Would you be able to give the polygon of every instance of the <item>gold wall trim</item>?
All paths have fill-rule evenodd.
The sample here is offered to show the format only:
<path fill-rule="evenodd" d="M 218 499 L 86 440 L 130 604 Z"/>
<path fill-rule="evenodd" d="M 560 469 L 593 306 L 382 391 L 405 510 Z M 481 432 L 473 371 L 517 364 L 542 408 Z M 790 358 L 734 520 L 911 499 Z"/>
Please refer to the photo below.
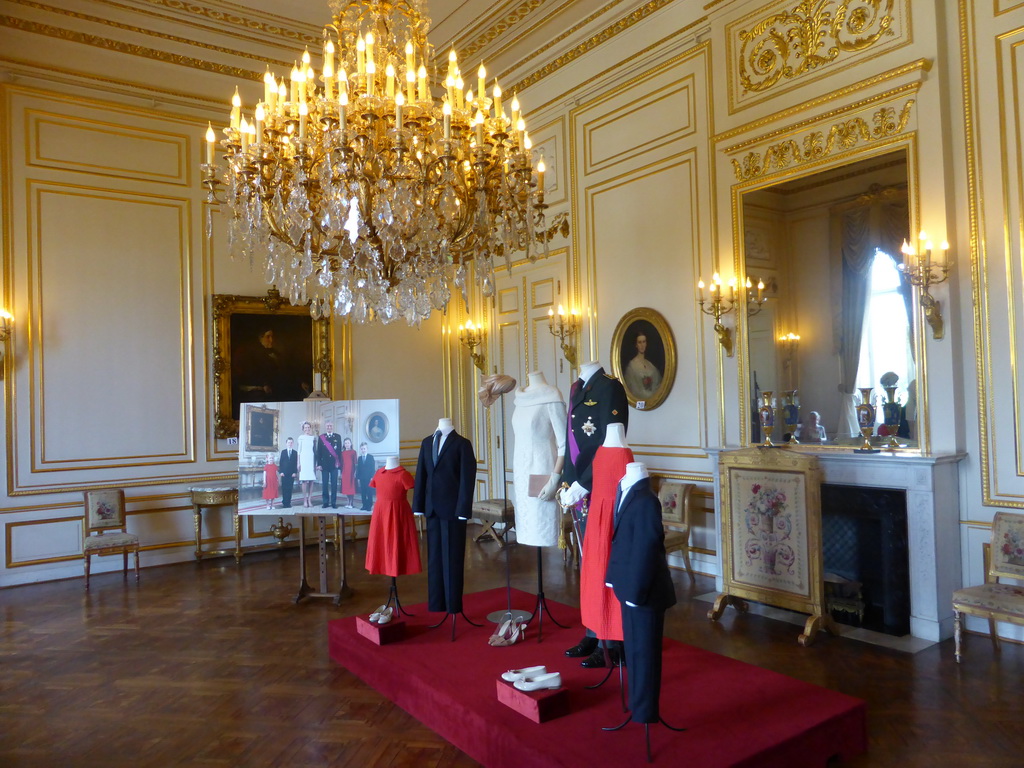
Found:
<path fill-rule="evenodd" d="M 512 92 L 522 91 L 613 38 L 672 2 L 672 0 L 651 0 L 563 54 L 513 85 Z M 546 51 L 604 12 L 602 9 L 536 51 L 520 63 L 524 63 Z M 666 40 L 684 33 L 705 20 L 700 19 L 674 32 L 646 49 L 631 56 L 629 60 L 634 60 L 642 56 L 644 52 L 660 45 Z M 601 74 L 588 79 L 588 83 L 601 80 Z"/>
<path fill-rule="evenodd" d="M 917 72 L 922 74 L 932 70 L 932 61 L 927 59 L 919 59 L 899 67 L 855 83 L 820 97 L 803 102 L 796 106 L 777 112 L 755 121 L 737 127 L 714 136 L 711 141 L 718 143 L 759 129 L 769 124 L 781 121 L 810 110 L 824 104 L 830 104 L 853 93 L 872 88 L 887 81 Z M 888 99 L 891 95 L 909 90 L 917 90 L 920 84 L 920 77 L 916 82 L 861 101 L 849 107 L 838 108 L 825 114 L 825 118 L 846 112 L 881 100 Z M 801 124 L 809 124 L 822 118 L 818 117 L 805 121 Z M 780 133 L 791 130 L 793 126 L 788 126 L 775 132 Z M 760 141 L 768 137 L 761 137 L 755 141 Z"/>
<path fill-rule="evenodd" d="M 261 80 L 264 73 L 207 61 L 193 57 L 181 55 L 85 33 L 3 15 L 0 19 L 0 25 L 45 36 L 96 47 L 116 52 L 224 75 L 240 80 Z"/>
<path fill-rule="evenodd" d="M 29 496 L 47 493 L 64 493 L 81 492 L 95 488 L 114 487 L 124 488 L 137 487 L 157 487 L 166 485 L 187 483 L 204 484 L 222 482 L 236 483 L 238 478 L 237 472 L 225 474 L 152 476 L 143 478 L 98 481 L 94 484 L 69 483 L 63 484 L 58 483 L 42 486 L 34 486 L 30 488 L 10 488 L 7 493 L 11 497 Z"/>
<path fill-rule="evenodd" d="M 994 16 L 997 17 L 1006 13 L 1008 13 L 1019 8 L 1024 7 L 1024 2 L 1019 2 L 1006 6 L 1004 6 L 1001 0 L 992 0 L 995 4 Z"/>
<path fill-rule="evenodd" d="M 545 0 L 525 0 L 512 7 L 515 2 L 505 2 L 505 8 L 499 9 L 488 17 L 481 17 L 474 26 L 473 30 L 467 31 L 463 37 L 467 41 L 461 42 L 452 41 L 451 45 L 457 49 L 460 57 L 468 61 L 473 60 L 479 52 L 503 33 L 525 19 L 544 4 Z M 502 16 L 501 20 L 493 21 L 496 16 Z"/>
<path fill-rule="evenodd" d="M 309 35 L 304 35 L 300 30 L 277 25 L 277 21 L 287 21 L 283 17 L 258 12 L 247 6 L 233 3 L 228 0 L 221 0 L 218 4 L 226 8 L 233 8 L 238 10 L 237 14 L 227 13 L 217 9 L 182 0 L 139 0 L 139 2 L 200 16 L 224 23 L 249 29 L 255 29 L 271 35 L 293 38 L 311 45 L 320 43 L 319 28 L 311 28 Z M 254 15 L 262 16 L 273 23 L 268 23 L 257 20 Z M 111 0 L 98 0 L 103 3 Z"/>
<path fill-rule="evenodd" d="M 760 177 L 773 171 L 820 160 L 828 157 L 837 151 L 842 152 L 850 150 L 862 143 L 866 144 L 901 134 L 906 126 L 915 100 L 909 99 L 897 115 L 895 108 L 890 106 L 882 107 L 871 115 L 872 128 L 863 118 L 857 117 L 834 124 L 826 131 L 812 131 L 805 136 L 800 144 L 790 139 L 768 147 L 763 154 L 751 151 L 740 161 L 734 158 L 731 161 L 737 181 L 746 181 Z"/>
<path fill-rule="evenodd" d="M 285 68 L 289 66 L 286 61 L 267 59 L 249 52 L 206 43 L 194 38 L 187 38 L 160 32 L 155 30 L 123 23 L 107 18 L 95 16 L 30 0 L 11 0 L 19 4 L 39 10 L 85 21 L 108 26 L 116 29 L 153 37 L 171 42 L 197 47 L 235 57 L 269 62 Z"/>
<path fill-rule="evenodd" d="M 839 67 L 859 63 L 868 58 L 862 54 L 880 43 L 889 50 L 910 43 L 909 35 L 896 36 L 898 26 L 903 34 L 902 16 L 909 18 L 910 5 L 906 0 L 868 0 L 803 0 L 780 11 L 778 1 L 768 4 L 749 15 L 728 25 L 725 34 L 730 71 L 728 80 L 730 113 L 764 100 L 752 98 L 741 104 L 740 100 L 743 94 L 763 94 L 790 80 L 795 86 L 806 81 L 812 72 L 818 78 L 838 72 Z"/>

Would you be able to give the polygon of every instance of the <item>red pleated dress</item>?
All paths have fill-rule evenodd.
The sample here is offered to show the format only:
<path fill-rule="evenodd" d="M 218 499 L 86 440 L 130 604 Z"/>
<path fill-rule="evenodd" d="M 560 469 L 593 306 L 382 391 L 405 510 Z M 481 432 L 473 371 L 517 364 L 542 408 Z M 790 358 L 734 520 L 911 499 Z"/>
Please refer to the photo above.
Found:
<path fill-rule="evenodd" d="M 343 495 L 352 496 L 356 494 L 355 473 L 355 468 L 357 455 L 354 450 L 351 449 L 342 451 L 340 457 L 341 461 L 340 472 L 340 493 Z"/>
<path fill-rule="evenodd" d="M 397 576 L 419 573 L 422 569 L 415 521 L 408 499 L 407 492 L 414 487 L 414 478 L 403 466 L 392 469 L 379 469 L 370 482 L 370 486 L 376 489 L 376 500 L 373 507 L 368 538 L 365 566 L 369 573 Z"/>
<path fill-rule="evenodd" d="M 276 499 L 279 495 L 279 485 L 278 468 L 276 463 L 268 462 L 264 467 L 264 484 L 262 494 L 262 499 L 270 501 Z"/>
<path fill-rule="evenodd" d="M 624 475 L 627 464 L 634 461 L 632 452 L 629 448 L 606 447 L 598 447 L 592 466 L 593 482 L 583 546 L 580 583 L 581 622 L 603 640 L 623 640 L 621 606 L 612 589 L 604 586 L 614 530 L 614 507 L 618 483 Z"/>

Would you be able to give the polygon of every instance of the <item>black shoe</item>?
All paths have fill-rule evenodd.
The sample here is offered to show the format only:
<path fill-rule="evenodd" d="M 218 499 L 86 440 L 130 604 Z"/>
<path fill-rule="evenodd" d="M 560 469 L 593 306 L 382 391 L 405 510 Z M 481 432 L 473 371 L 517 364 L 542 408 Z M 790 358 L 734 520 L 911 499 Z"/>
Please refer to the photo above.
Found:
<path fill-rule="evenodd" d="M 564 652 L 565 656 L 572 658 L 580 658 L 589 656 L 594 652 L 598 645 L 598 638 L 584 637 L 578 644 L 568 649 Z"/>
<path fill-rule="evenodd" d="M 608 649 L 610 659 L 613 666 L 626 666 L 626 662 L 623 644 L 621 642 L 617 642 Z"/>
<path fill-rule="evenodd" d="M 581 666 L 585 668 L 603 668 L 606 666 L 604 649 L 599 647 L 590 655 L 581 662 Z"/>

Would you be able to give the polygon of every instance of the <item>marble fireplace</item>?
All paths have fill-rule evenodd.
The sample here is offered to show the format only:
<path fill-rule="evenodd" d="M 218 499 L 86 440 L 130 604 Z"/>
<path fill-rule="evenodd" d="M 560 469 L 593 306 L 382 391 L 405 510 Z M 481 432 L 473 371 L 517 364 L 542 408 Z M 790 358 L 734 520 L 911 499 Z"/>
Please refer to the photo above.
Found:
<path fill-rule="evenodd" d="M 953 635 L 951 594 L 961 585 L 958 464 L 964 454 L 926 456 L 885 453 L 866 455 L 827 450 L 813 452 L 819 460 L 822 484 L 896 490 L 905 492 L 906 507 L 907 545 L 909 562 L 910 602 L 909 632 L 911 636 L 937 642 Z M 731 449 L 713 448 L 707 450 L 712 460 L 715 483 L 716 520 L 721 520 L 720 497 L 719 455 Z M 721 552 L 721 529 L 717 533 L 717 552 Z M 808 450 L 800 448 L 778 448 L 777 450 Z M 723 581 L 719 575 L 717 586 L 721 591 Z"/>

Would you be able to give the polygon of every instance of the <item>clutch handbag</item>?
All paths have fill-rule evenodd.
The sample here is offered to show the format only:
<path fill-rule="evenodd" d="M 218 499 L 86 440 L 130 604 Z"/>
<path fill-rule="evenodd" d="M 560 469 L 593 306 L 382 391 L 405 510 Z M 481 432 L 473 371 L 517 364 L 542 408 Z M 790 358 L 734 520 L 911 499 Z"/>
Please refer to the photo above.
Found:
<path fill-rule="evenodd" d="M 550 474 L 529 474 L 528 495 L 530 497 L 538 497 L 541 491 L 548 482 L 550 478 Z"/>

